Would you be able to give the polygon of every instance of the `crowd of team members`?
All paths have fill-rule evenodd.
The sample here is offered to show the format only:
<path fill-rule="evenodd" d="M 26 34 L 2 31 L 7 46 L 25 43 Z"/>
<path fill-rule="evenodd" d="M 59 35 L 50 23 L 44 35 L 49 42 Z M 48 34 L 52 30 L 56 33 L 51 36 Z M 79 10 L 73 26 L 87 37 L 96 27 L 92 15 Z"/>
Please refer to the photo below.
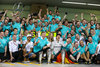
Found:
<path fill-rule="evenodd" d="M 47 53 L 49 48 L 50 49 L 52 50 L 51 60 L 54 61 L 58 60 L 57 59 L 57 55 L 62 51 L 60 50 L 66 49 L 64 50 L 68 53 L 68 57 L 73 61 L 76 62 L 80 62 L 80 58 L 82 60 L 84 60 L 84 62 L 96 62 L 100 63 L 100 25 L 97 20 L 96 16 L 93 14 L 89 15 L 91 16 L 91 20 L 89 22 L 84 19 L 83 18 L 83 14 L 81 14 L 81 21 L 77 20 L 77 16 L 79 15 L 75 15 L 75 19 L 72 20 L 72 24 L 71 22 L 70 24 L 66 18 L 67 14 L 66 12 L 65 15 L 62 19 L 59 15 L 59 11 L 55 9 L 55 13 L 53 14 L 51 10 L 49 12 L 47 8 L 47 14 L 45 14 L 42 18 L 41 15 L 42 10 L 41 8 L 37 16 L 32 16 L 29 14 L 27 18 L 23 17 L 24 18 L 20 18 L 18 15 L 18 12 L 14 14 L 12 14 L 12 18 L 10 19 L 9 17 L 5 17 L 6 12 L 7 14 L 7 9 L 5 12 L 0 21 L 0 62 L 11 61 L 13 62 L 18 61 L 25 61 L 30 59 L 31 58 L 38 60 L 39 58 L 39 52 L 43 51 L 43 56 L 44 58 Z M 46 32 L 50 31 L 48 32 L 50 32 L 48 36 L 46 36 Z M 56 36 L 55 38 L 53 32 L 57 32 Z M 34 33 L 32 32 L 35 32 L 36 37 L 32 37 Z M 42 32 L 41 34 L 39 33 Z"/>

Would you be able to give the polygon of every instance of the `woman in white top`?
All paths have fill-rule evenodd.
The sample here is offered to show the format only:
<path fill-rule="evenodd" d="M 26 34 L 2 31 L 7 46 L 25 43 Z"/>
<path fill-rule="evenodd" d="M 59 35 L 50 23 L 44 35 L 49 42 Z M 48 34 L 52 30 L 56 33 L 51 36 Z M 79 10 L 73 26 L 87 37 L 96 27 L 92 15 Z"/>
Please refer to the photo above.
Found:
<path fill-rule="evenodd" d="M 27 34 L 27 39 L 28 40 L 24 41 L 23 50 L 24 61 L 28 61 L 30 57 L 31 58 L 35 58 L 36 56 L 33 52 L 32 54 L 33 49 L 33 45 L 34 47 L 32 40 L 31 42 L 31 38 L 32 38 L 30 34 L 28 36 Z"/>

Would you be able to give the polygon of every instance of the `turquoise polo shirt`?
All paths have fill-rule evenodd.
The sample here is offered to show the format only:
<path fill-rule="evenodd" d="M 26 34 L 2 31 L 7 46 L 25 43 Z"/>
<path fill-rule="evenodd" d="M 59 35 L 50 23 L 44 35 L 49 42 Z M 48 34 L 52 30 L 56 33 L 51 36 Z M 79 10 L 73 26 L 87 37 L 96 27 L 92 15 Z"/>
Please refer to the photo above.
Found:
<path fill-rule="evenodd" d="M 29 31 L 33 30 L 35 28 L 34 24 L 30 25 L 29 23 L 27 26 L 26 24 L 26 29 Z"/>
<path fill-rule="evenodd" d="M 90 55 L 91 54 L 95 54 L 97 45 L 95 42 L 92 42 L 92 44 L 90 43 L 88 43 L 88 47 Z"/>
<path fill-rule="evenodd" d="M 60 22 L 61 18 L 62 17 L 55 15 L 55 17 L 53 18 L 57 19 L 58 18 Z"/>
<path fill-rule="evenodd" d="M 18 32 L 19 33 L 20 33 L 21 27 L 20 21 L 19 23 L 15 22 L 12 26 L 14 28 L 12 29 L 17 28 Z"/>
<path fill-rule="evenodd" d="M 61 32 L 63 36 L 68 30 L 69 33 L 70 30 L 67 26 L 63 25 L 62 26 Z"/>
<path fill-rule="evenodd" d="M 33 52 L 35 53 L 40 52 L 38 51 L 42 50 L 42 48 L 48 44 L 49 44 L 49 42 L 47 38 L 45 36 L 44 40 L 42 37 L 38 37 L 35 42 L 38 42 L 39 39 L 40 41 L 35 47 L 34 45 Z"/>
<path fill-rule="evenodd" d="M 5 46 L 7 46 L 7 44 L 6 39 L 2 38 L 4 39 L 0 39 L 0 44 L 1 42 L 0 47 L 0 53 L 4 53 L 5 51 Z"/>
<path fill-rule="evenodd" d="M 51 32 L 55 32 L 58 27 L 58 25 L 56 24 L 51 24 L 50 30 Z"/>
<path fill-rule="evenodd" d="M 86 45 L 83 46 L 83 47 L 79 45 L 79 51 L 81 54 L 85 53 L 85 51 Z"/>
<path fill-rule="evenodd" d="M 78 27 L 76 27 L 76 33 L 80 35 L 82 34 L 78 31 L 81 30 L 82 32 L 81 25 L 78 29 Z"/>

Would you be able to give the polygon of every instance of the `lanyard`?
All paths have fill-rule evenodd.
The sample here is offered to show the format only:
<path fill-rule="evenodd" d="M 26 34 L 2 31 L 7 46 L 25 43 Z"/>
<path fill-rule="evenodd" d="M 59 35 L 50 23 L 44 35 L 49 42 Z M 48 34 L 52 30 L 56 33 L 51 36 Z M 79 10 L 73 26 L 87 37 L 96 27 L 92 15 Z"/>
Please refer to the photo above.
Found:
<path fill-rule="evenodd" d="M 19 46 L 14 42 L 13 40 L 13 44 L 17 46 Z"/>

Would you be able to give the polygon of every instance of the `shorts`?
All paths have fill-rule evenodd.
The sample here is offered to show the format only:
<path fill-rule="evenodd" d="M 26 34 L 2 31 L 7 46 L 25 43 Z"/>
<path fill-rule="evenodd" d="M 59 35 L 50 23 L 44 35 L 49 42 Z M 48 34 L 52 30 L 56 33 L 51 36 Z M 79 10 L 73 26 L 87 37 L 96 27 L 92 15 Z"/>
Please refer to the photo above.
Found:
<path fill-rule="evenodd" d="M 32 58 L 31 57 L 34 53 L 31 52 L 28 56 L 28 58 Z M 30 51 L 25 52 L 28 53 Z"/>

